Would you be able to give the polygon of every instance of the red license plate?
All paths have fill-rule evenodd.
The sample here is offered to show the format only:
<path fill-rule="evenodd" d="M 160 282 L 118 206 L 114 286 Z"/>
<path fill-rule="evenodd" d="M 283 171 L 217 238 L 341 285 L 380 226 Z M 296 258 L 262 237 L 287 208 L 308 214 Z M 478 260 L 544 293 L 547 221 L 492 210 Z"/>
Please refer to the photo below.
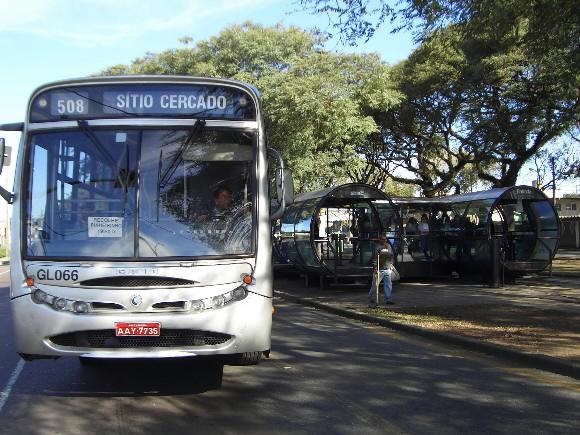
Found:
<path fill-rule="evenodd" d="M 115 324 L 116 336 L 160 336 L 160 322 L 134 323 L 128 323 L 120 322 Z"/>

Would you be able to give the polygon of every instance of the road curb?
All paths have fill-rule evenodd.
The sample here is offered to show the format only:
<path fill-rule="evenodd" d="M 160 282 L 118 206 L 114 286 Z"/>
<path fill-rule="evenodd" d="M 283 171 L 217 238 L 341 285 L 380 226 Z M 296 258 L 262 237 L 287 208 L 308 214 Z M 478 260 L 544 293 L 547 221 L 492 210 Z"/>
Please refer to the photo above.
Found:
<path fill-rule="evenodd" d="M 292 302 L 312 307 L 344 317 L 378 325 L 410 333 L 449 344 L 458 345 L 474 351 L 500 357 L 536 368 L 571 377 L 580 380 L 580 365 L 565 362 L 556 358 L 543 355 L 535 355 L 522 352 L 506 347 L 484 342 L 474 339 L 457 335 L 424 329 L 416 326 L 376 317 L 356 311 L 340 308 L 293 295 L 285 292 L 275 290 L 275 295 Z"/>
<path fill-rule="evenodd" d="M 568 278 L 580 278 L 580 273 L 572 272 L 553 272 L 550 276 L 549 272 L 540 272 L 542 273 L 538 274 L 540 277 L 547 278 L 553 277 Z"/>

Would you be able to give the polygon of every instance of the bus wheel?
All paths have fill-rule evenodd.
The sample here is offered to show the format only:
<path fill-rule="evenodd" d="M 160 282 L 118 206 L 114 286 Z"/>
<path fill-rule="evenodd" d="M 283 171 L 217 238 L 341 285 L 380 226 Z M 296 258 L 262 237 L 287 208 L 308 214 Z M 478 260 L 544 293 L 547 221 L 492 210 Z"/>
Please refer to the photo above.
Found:
<path fill-rule="evenodd" d="M 205 391 L 219 389 L 222 387 L 224 366 L 223 360 L 211 357 L 200 357 L 199 359 L 195 358 L 192 359 L 193 373 L 192 381 L 194 381 L 196 386 L 202 390 L 199 391 Z"/>
<path fill-rule="evenodd" d="M 224 368 L 223 364 L 217 364 L 214 366 L 212 382 L 208 385 L 209 389 L 219 389 L 222 387 L 223 377 L 223 368 Z"/>
<path fill-rule="evenodd" d="M 104 360 L 100 358 L 95 358 L 79 356 L 78 358 L 81 365 L 87 367 L 96 367 L 102 365 L 102 364 Z"/>
<path fill-rule="evenodd" d="M 255 365 L 259 364 L 261 358 L 262 352 L 259 351 L 255 352 L 249 352 L 233 355 L 230 361 L 229 360 L 229 365 L 238 366 L 242 366 Z"/>

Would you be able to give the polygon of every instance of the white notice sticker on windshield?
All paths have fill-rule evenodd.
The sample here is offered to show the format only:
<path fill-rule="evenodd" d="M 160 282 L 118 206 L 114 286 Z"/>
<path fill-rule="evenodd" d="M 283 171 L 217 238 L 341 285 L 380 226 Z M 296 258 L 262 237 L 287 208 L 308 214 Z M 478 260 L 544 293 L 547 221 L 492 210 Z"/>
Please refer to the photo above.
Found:
<path fill-rule="evenodd" d="M 122 227 L 124 218 L 120 217 L 88 217 L 88 237 L 122 237 Z"/>

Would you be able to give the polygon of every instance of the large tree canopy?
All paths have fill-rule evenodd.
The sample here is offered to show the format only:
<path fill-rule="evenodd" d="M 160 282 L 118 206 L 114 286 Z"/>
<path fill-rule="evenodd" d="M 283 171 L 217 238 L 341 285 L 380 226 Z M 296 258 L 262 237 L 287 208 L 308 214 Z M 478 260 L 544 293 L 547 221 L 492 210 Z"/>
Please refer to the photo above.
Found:
<path fill-rule="evenodd" d="M 347 181 L 362 181 L 356 178 L 365 163 L 364 157 L 356 152 L 378 128 L 373 118 L 368 115 L 369 110 L 387 110 L 399 102 L 400 96 L 390 77 L 390 68 L 376 55 L 341 54 L 325 52 L 321 49 L 322 38 L 318 35 L 295 28 L 282 26 L 266 27 L 250 23 L 226 28 L 219 35 L 192 45 L 189 39 L 183 40 L 185 47 L 156 54 L 149 53 L 127 65 L 118 65 L 105 70 L 103 74 L 180 74 L 233 78 L 255 85 L 261 92 L 269 145 L 281 151 L 295 174 L 295 187 L 298 192 L 316 189 Z"/>
<path fill-rule="evenodd" d="M 569 0 L 409 0 L 396 3 L 384 0 L 300 0 L 312 12 L 326 14 L 346 41 L 354 43 L 361 38 L 368 38 L 389 19 L 411 28 L 421 45 L 401 67 L 400 87 L 406 97 L 402 106 L 391 112 L 377 115 L 383 135 L 370 159 L 375 165 L 404 167 L 413 174 L 417 182 L 428 195 L 449 189 L 449 184 L 464 167 L 476 168 L 479 177 L 495 186 L 513 185 L 523 165 L 551 141 L 565 134 L 577 132 L 579 123 L 580 31 L 580 16 L 576 2 Z"/>
<path fill-rule="evenodd" d="M 263 81 L 264 103 L 269 141 L 281 149 L 293 168 L 299 185 L 307 190 L 328 186 L 347 181 L 362 181 L 356 177 L 358 169 L 365 165 L 364 158 L 355 151 L 369 140 L 369 136 L 377 131 L 377 126 L 372 117 L 365 115 L 365 107 L 389 108 L 398 102 L 399 96 L 391 83 L 389 70 L 376 55 L 340 55 L 329 53 L 318 53 L 298 60 L 286 73 L 274 75 Z"/>
<path fill-rule="evenodd" d="M 346 43 L 356 44 L 360 39 L 367 40 L 373 36 L 378 28 L 389 23 L 395 32 L 403 28 L 413 31 L 416 41 L 423 41 L 435 31 L 451 25 L 458 25 L 468 34 L 491 32 L 499 36 L 510 32 L 514 25 L 525 24 L 526 30 L 524 40 L 526 46 L 540 56 L 545 54 L 546 46 L 566 50 L 573 56 L 577 56 L 580 30 L 580 17 L 576 0 L 399 0 L 296 0 L 306 11 L 327 16 L 332 27 Z M 572 61 L 579 62 L 578 57 Z"/>
<path fill-rule="evenodd" d="M 460 80 L 466 67 L 466 58 L 459 48 L 452 44 L 439 41 L 431 41 L 412 54 L 408 60 L 396 66 L 394 74 L 398 87 L 405 97 L 402 103 L 393 109 L 374 111 L 373 115 L 380 129 L 375 141 L 369 143 L 370 149 L 360 151 L 367 156 L 370 164 L 381 169 L 393 179 L 399 182 L 417 185 L 427 197 L 447 192 L 454 187 L 458 190 L 458 176 L 466 165 L 475 161 L 462 116 L 466 106 L 466 97 L 461 85 Z"/>
<path fill-rule="evenodd" d="M 578 95 L 576 90 L 566 82 L 552 82 L 552 69 L 561 65 L 532 65 L 523 53 L 514 34 L 513 40 L 495 41 L 484 36 L 466 39 L 453 25 L 431 34 L 410 57 L 395 68 L 395 78 L 405 98 L 402 104 L 391 110 L 372 114 L 381 129 L 381 136 L 370 151 L 362 151 L 374 165 L 384 168 L 390 174 L 396 174 L 393 168 L 405 168 L 406 172 L 394 178 L 398 181 L 418 184 L 427 196 L 448 192 L 452 188 L 459 191 L 462 171 L 466 168 L 477 173 L 480 179 L 496 187 L 514 185 L 522 167 L 549 142 L 575 128 L 578 122 Z M 573 82 L 575 73 L 568 70 L 568 80 Z"/>
<path fill-rule="evenodd" d="M 159 53 L 147 53 L 144 57 L 136 59 L 130 65 L 117 65 L 104 70 L 102 74 L 168 74 L 235 78 L 251 82 L 255 82 L 265 75 L 287 70 L 295 58 L 305 56 L 320 50 L 324 41 L 323 37 L 296 27 L 286 27 L 279 25 L 267 27 L 248 22 L 239 25 L 234 25 L 221 31 L 219 35 L 200 41 L 193 46 L 191 38 L 186 37 L 180 40 L 185 46 L 181 48 L 169 50 Z"/>

